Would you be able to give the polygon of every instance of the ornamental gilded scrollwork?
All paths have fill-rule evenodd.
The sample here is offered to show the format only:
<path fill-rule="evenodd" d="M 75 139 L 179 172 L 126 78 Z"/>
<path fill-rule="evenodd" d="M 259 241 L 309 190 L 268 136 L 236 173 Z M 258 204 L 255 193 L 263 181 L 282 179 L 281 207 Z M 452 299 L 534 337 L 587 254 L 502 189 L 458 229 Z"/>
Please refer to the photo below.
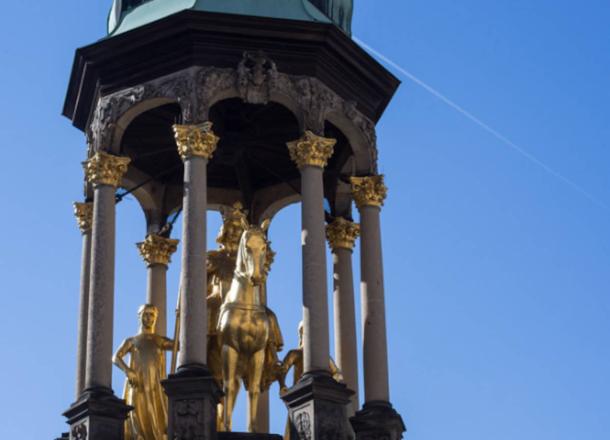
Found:
<path fill-rule="evenodd" d="M 357 177 L 353 177 L 350 179 L 352 187 L 352 191 L 356 204 L 359 209 L 368 206 L 379 207 L 383 206 L 388 190 L 384 182 L 384 175 L 374 175 L 376 176 Z"/>
<path fill-rule="evenodd" d="M 336 140 L 322 137 L 317 135 L 310 131 L 306 131 L 302 138 L 287 144 L 291 158 L 299 168 L 306 166 L 312 166 L 325 168 L 329 159 L 333 153 Z"/>
<path fill-rule="evenodd" d="M 173 126 L 174 133 L 179 155 L 185 160 L 190 157 L 195 156 L 210 159 L 216 149 L 219 139 L 212 130 L 212 122 L 204 122 L 204 123 L 193 125 L 181 125 L 177 124 Z"/>
<path fill-rule="evenodd" d="M 75 217 L 80 230 L 84 234 L 91 231 L 92 226 L 93 212 L 93 202 L 80 203 L 76 202 L 73 204 Z"/>
<path fill-rule="evenodd" d="M 342 217 L 337 217 L 326 228 L 327 239 L 332 250 L 342 249 L 353 250 L 356 240 L 360 234 L 360 225 L 350 221 Z"/>
<path fill-rule="evenodd" d="M 86 180 L 93 185 L 107 185 L 116 187 L 120 186 L 122 178 L 126 171 L 131 160 L 130 158 L 112 155 L 104 152 L 99 152 L 83 163 Z"/>
<path fill-rule="evenodd" d="M 149 234 L 146 238 L 144 242 L 138 243 L 136 244 L 144 261 L 149 265 L 159 264 L 167 266 L 171 261 L 171 255 L 176 252 L 179 241 L 177 240 L 167 238 L 154 234 Z"/>

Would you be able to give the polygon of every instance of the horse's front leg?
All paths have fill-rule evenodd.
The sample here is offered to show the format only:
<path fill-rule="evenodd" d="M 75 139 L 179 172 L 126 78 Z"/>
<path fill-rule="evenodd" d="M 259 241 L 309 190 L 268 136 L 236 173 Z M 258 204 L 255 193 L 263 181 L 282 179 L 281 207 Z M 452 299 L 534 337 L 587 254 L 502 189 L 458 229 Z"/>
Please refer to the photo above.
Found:
<path fill-rule="evenodd" d="M 223 415 L 224 431 L 231 431 L 232 427 L 232 415 L 236 398 L 239 391 L 239 381 L 237 375 L 237 367 L 239 355 L 235 349 L 228 345 L 223 345 L 222 350 L 223 372 L 223 387 L 224 395 Z"/>
<path fill-rule="evenodd" d="M 254 433 L 258 432 L 258 402 L 260 394 L 261 383 L 265 357 L 265 350 L 263 349 L 255 353 L 250 360 L 250 367 L 248 372 L 249 415 L 248 431 Z"/>

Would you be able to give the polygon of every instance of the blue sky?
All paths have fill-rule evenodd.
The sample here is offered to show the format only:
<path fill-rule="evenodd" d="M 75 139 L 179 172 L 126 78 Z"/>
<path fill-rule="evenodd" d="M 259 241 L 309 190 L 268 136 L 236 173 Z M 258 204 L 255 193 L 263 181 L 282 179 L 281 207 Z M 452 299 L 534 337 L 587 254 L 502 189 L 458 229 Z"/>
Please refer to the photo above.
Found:
<path fill-rule="evenodd" d="M 411 440 L 568 440 L 600 440 L 610 438 L 610 209 L 600 206 L 512 149 L 406 78 L 379 126 L 380 161 L 391 191 L 383 219 L 392 401 L 405 419 Z M 66 429 L 60 414 L 73 400 L 80 241 L 70 204 L 81 197 L 84 138 L 60 113 L 75 48 L 102 38 L 110 0 L 4 3 L 0 33 L 0 132 L 3 156 L 0 195 L 5 212 L 0 218 L 0 230 L 5 231 L 0 252 L 0 275 L 2 279 L 0 338 L 4 351 L 0 372 L 2 388 L 0 438 L 49 439 Z M 598 0 L 579 2 L 540 0 L 482 1 L 356 0 L 354 35 L 480 118 L 607 206 L 610 202 L 610 2 Z M 115 346 L 137 329 L 135 313 L 145 296 L 145 269 L 133 244 L 144 237 L 144 219 L 135 200 L 129 198 L 118 206 Z M 278 215 L 269 232 L 278 255 L 270 282 L 270 304 L 279 316 L 288 349 L 296 345 L 300 286 L 299 208 L 294 205 Z M 285 419 L 283 405 L 274 398 L 272 430 L 282 432 Z M 173 264 L 169 274 L 170 305 L 174 303 L 179 268 Z M 220 223 L 217 213 L 209 215 L 211 236 Z M 241 401 L 236 418 L 238 427 L 244 427 L 244 405 Z M 114 390 L 121 394 L 122 376 L 116 370 Z"/>

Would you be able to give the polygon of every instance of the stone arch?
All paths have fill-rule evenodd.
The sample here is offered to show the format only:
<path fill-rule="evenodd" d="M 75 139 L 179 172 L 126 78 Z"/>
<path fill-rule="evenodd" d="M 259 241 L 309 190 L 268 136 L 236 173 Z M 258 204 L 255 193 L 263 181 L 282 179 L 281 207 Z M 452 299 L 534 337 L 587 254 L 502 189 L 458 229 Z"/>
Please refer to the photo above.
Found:
<path fill-rule="evenodd" d="M 358 175 L 367 174 L 371 174 L 375 172 L 377 167 L 376 162 L 377 155 L 375 133 L 372 122 L 367 128 L 368 133 L 363 130 L 353 119 L 350 119 L 346 113 L 336 110 L 332 110 L 325 115 L 325 120 L 331 123 L 339 129 L 346 137 L 353 154 L 355 163 L 354 170 Z M 352 171 L 346 169 L 345 172 Z"/>
<path fill-rule="evenodd" d="M 113 128 L 112 142 L 110 152 L 117 154 L 119 153 L 125 132 L 131 123 L 139 116 L 149 111 L 167 104 L 180 104 L 176 98 L 162 97 L 154 97 L 135 104 L 127 109 L 124 113 L 119 116 Z"/>

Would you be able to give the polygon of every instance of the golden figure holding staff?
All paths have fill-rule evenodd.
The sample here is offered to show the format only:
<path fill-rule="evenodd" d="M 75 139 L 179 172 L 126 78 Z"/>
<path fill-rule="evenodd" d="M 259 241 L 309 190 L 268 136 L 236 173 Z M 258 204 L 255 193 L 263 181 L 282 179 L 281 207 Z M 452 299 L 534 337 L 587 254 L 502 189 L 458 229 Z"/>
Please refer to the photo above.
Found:
<path fill-rule="evenodd" d="M 125 425 L 125 440 L 167 440 L 167 399 L 160 382 L 166 378 L 165 363 L 165 352 L 174 349 L 174 342 L 170 339 L 155 334 L 155 328 L 158 312 L 155 306 L 147 304 L 140 307 L 138 314 L 140 325 L 139 331 L 136 336 L 126 339 L 119 348 L 113 358 L 114 364 L 122 370 L 127 376 L 124 393 L 124 398 L 127 404 L 135 408 L 130 413 Z M 129 364 L 123 359 L 130 355 Z"/>

